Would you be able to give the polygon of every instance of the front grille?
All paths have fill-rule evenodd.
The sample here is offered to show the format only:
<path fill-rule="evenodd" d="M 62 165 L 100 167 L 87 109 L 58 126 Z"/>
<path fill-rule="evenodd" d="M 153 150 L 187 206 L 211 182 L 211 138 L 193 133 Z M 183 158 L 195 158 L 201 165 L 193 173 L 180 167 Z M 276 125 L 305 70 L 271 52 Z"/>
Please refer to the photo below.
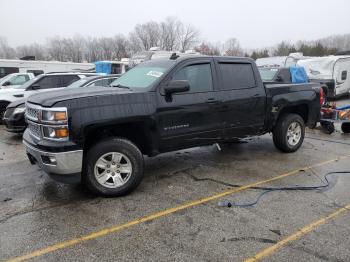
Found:
<path fill-rule="evenodd" d="M 26 106 L 26 113 L 25 113 L 27 118 L 31 120 L 38 121 L 39 119 L 40 113 L 40 109 L 37 107 L 29 103 L 27 103 Z"/>
<path fill-rule="evenodd" d="M 39 124 L 29 121 L 28 122 L 28 128 L 31 134 L 35 137 L 39 139 L 40 139 L 41 135 L 41 128 Z"/>

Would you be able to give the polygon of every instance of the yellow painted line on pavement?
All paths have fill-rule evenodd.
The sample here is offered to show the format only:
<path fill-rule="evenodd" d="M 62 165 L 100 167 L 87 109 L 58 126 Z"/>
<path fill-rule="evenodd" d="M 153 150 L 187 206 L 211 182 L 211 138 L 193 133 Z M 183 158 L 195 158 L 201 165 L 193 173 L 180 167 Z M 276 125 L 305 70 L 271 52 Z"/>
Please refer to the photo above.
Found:
<path fill-rule="evenodd" d="M 282 174 L 272 178 L 260 181 L 245 185 L 238 188 L 234 188 L 214 195 L 196 200 L 171 208 L 130 221 L 123 224 L 118 224 L 95 232 L 79 237 L 73 238 L 69 240 L 63 241 L 41 249 L 36 250 L 22 256 L 15 257 L 6 261 L 10 262 L 24 261 L 33 258 L 41 256 L 59 250 L 66 248 L 113 233 L 118 232 L 131 227 L 166 216 L 175 212 L 193 207 L 214 200 L 257 186 L 287 177 L 298 173 L 302 170 L 309 170 L 309 169 L 325 165 L 345 158 L 350 157 L 350 155 L 346 155 L 330 160 L 321 162 L 313 165 L 300 168 L 294 170 L 287 173 Z"/>
<path fill-rule="evenodd" d="M 260 260 L 275 253 L 278 250 L 291 242 L 296 240 L 309 233 L 318 227 L 324 224 L 342 214 L 342 213 L 350 211 L 350 204 L 348 204 L 325 217 L 313 222 L 310 224 L 300 229 L 291 235 L 285 238 L 273 245 L 265 249 L 264 249 L 258 253 L 253 257 L 247 259 L 243 262 L 255 262 Z"/>

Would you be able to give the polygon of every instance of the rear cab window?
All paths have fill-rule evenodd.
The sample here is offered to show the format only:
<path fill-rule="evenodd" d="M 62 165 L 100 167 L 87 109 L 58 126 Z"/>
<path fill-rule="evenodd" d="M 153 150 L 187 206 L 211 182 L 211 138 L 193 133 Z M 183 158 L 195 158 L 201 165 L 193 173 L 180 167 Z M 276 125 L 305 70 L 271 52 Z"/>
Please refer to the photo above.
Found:
<path fill-rule="evenodd" d="M 219 87 L 220 91 L 221 90 L 244 89 L 257 87 L 256 81 L 253 69 L 251 63 L 238 62 L 234 62 L 226 61 L 222 62 L 218 61 L 219 74 L 221 79 L 221 83 Z"/>

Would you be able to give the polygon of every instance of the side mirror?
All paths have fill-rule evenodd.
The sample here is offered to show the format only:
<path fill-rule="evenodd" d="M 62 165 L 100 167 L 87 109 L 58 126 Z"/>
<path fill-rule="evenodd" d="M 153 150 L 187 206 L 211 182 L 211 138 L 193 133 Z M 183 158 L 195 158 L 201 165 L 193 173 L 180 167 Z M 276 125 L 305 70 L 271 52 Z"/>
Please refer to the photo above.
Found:
<path fill-rule="evenodd" d="M 186 92 L 190 90 L 190 86 L 188 81 L 186 80 L 171 80 L 168 85 L 164 87 L 164 89 L 165 95 L 169 97 L 170 96 L 175 93 L 177 93 Z"/>
<path fill-rule="evenodd" d="M 7 82 L 3 83 L 3 86 L 7 86 L 11 85 L 11 82 L 9 81 L 5 81 Z"/>
<path fill-rule="evenodd" d="M 31 86 L 31 89 L 34 90 L 40 89 L 40 85 L 36 84 L 35 84 Z"/>

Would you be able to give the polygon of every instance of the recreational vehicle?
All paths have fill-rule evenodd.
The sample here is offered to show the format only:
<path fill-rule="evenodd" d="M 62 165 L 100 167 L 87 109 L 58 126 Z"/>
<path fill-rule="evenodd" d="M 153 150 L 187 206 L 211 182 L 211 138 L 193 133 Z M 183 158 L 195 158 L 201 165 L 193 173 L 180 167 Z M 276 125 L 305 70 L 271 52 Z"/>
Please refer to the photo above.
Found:
<path fill-rule="evenodd" d="M 327 97 L 331 98 L 335 98 L 340 96 L 349 94 L 350 88 L 350 56 L 349 55 L 345 56 L 334 56 L 318 57 L 305 60 L 301 60 L 297 62 L 297 65 L 304 67 L 309 77 L 310 81 L 322 83 L 327 85 L 328 89 Z"/>
<path fill-rule="evenodd" d="M 307 59 L 308 57 L 303 56 L 303 53 L 291 53 L 287 56 L 278 56 L 262 58 L 258 58 L 256 61 L 257 66 L 260 67 L 286 67 L 295 66 L 299 60 Z"/>
<path fill-rule="evenodd" d="M 4 77 L 9 74 L 14 73 L 32 73 L 35 75 L 43 74 L 44 73 L 57 72 L 80 71 L 78 72 L 91 71 L 95 71 L 95 65 L 91 63 L 80 63 L 66 62 L 48 61 L 18 60 L 0 59 L 0 78 Z"/>

